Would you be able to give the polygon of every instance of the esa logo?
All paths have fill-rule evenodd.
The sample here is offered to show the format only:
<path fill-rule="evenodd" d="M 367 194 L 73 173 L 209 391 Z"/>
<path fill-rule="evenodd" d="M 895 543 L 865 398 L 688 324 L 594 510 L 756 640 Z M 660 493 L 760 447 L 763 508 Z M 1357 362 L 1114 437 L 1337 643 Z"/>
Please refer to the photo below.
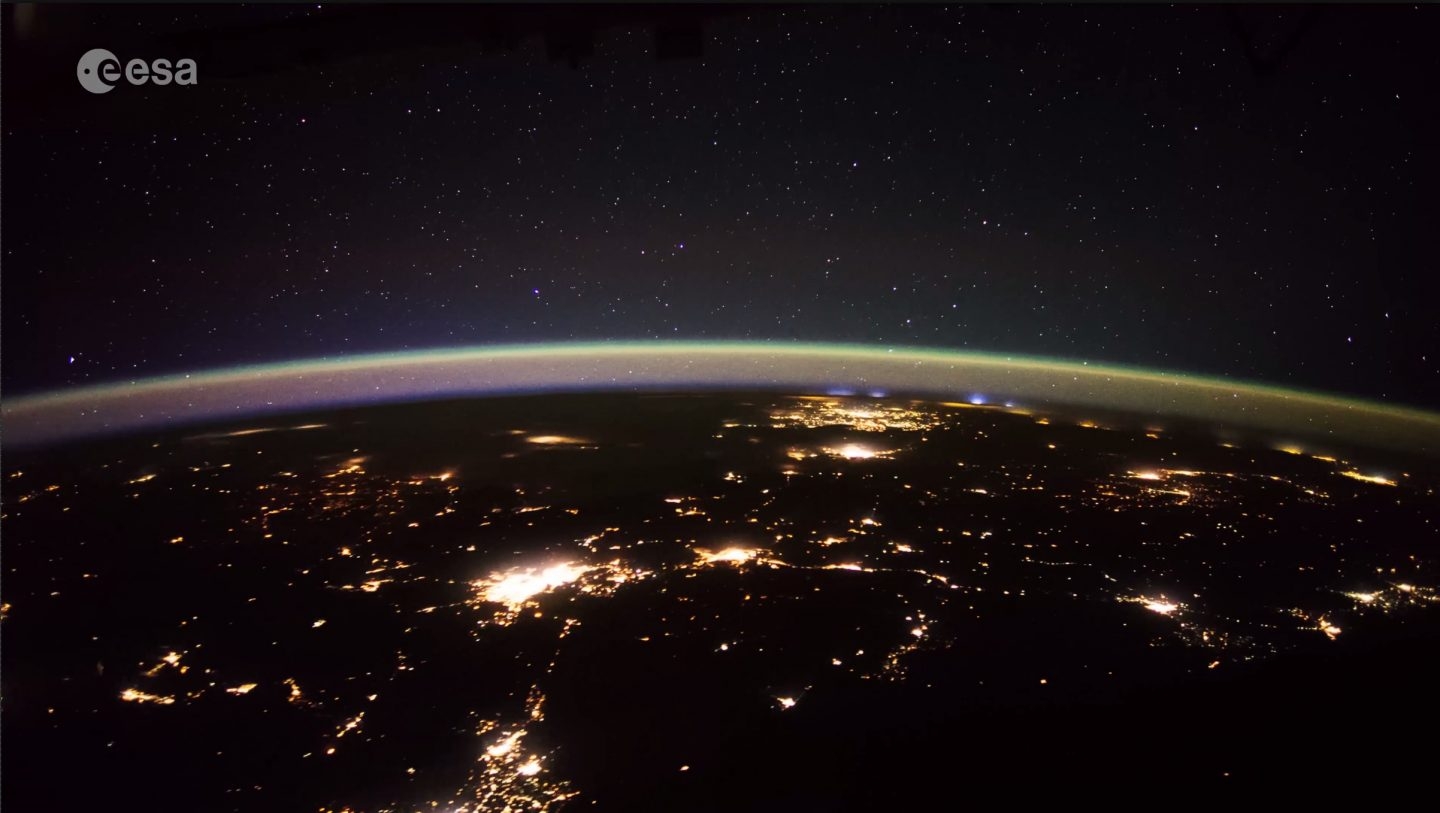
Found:
<path fill-rule="evenodd" d="M 141 59 L 133 59 L 122 66 L 120 60 L 109 50 L 96 48 L 86 52 L 79 60 L 76 70 L 78 82 L 86 90 L 95 94 L 104 94 L 111 90 L 123 79 L 133 85 L 143 85 L 149 82 L 158 85 L 195 85 L 198 81 L 197 66 L 194 60 L 186 58 L 180 59 L 172 64 L 168 59 L 156 59 L 148 63 Z"/>

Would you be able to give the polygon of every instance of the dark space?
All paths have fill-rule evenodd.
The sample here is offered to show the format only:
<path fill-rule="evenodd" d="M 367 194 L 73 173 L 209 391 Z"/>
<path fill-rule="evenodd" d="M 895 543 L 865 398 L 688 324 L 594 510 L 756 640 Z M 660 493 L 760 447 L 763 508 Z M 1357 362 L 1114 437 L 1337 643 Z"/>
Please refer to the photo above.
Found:
<path fill-rule="evenodd" d="M 1435 6 L 1110 7 L 506 6 L 65 6 L 5 7 L 4 387 L 16 393 L 258 362 L 461 345 L 624 339 L 838 341 L 1036 354 L 1228 376 L 1422 406 L 1440 405 L 1431 223 L 1438 221 Z M 97 45 L 121 55 L 194 57 L 201 77 L 195 87 L 124 86 L 94 97 L 74 82 L 75 55 Z"/>

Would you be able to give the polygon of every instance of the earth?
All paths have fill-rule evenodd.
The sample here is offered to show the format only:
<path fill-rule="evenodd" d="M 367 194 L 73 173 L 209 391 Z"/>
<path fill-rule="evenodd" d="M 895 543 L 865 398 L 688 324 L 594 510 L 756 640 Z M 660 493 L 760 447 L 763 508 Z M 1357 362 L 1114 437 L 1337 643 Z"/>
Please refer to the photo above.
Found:
<path fill-rule="evenodd" d="M 1440 503 L 1435 462 L 1383 452 L 1285 447 L 1222 439 L 1214 426 L 1163 427 L 1132 418 L 888 398 L 703 393 L 566 395 L 476 399 L 358 408 L 56 445 L 5 455 L 3 592 L 4 803 L 16 809 L 281 810 L 877 810 L 954 806 L 967 799 L 1097 798 L 1139 804 L 1199 793 L 1237 796 L 1254 788 L 1424 787 L 1440 715 Z"/>

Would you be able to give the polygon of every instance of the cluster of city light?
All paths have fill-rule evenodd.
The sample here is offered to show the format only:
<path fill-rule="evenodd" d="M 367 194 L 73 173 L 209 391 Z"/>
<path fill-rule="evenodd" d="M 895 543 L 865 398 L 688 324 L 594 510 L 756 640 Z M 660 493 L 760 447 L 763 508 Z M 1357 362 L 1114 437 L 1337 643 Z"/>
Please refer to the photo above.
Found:
<path fill-rule="evenodd" d="M 812 428 L 842 427 L 850 430 L 868 432 L 905 431 L 915 432 L 933 429 L 945 423 L 945 416 L 935 409 L 917 405 L 903 405 L 887 402 L 861 402 L 825 397 L 800 397 L 789 400 L 789 407 L 771 410 L 769 416 L 774 428 Z"/>
<path fill-rule="evenodd" d="M 1164 485 L 1141 486 L 1141 495 L 1148 496 L 1168 495 L 1181 498 L 1179 501 L 1182 505 L 1197 495 L 1193 487 L 1165 487 L 1171 477 L 1195 477 L 1206 473 L 1186 470 L 1157 469 L 1153 470 L 1130 471 L 1126 473 L 1126 478 Z M 1107 490 L 1100 495 L 1110 499 L 1123 500 L 1128 496 Z"/>
<path fill-rule="evenodd" d="M 820 451 L 829 456 L 849 460 L 859 460 L 886 459 L 891 457 L 895 454 L 895 450 L 881 449 L 866 445 L 855 443 L 849 443 L 838 447 L 825 447 Z"/>
<path fill-rule="evenodd" d="M 128 688 L 123 690 L 120 696 L 121 700 L 129 702 L 144 703 L 151 703 L 161 705 L 173 705 L 177 700 L 172 696 L 158 695 L 146 692 L 133 688 Z"/>
<path fill-rule="evenodd" d="M 292 678 L 286 678 L 282 683 L 287 687 L 288 691 L 287 701 L 293 704 L 304 704 L 305 702 L 303 693 L 297 681 Z"/>
<path fill-rule="evenodd" d="M 1154 614 L 1174 619 L 1175 625 L 1162 638 L 1156 639 L 1155 646 L 1168 642 L 1224 655 L 1220 659 L 1212 655 L 1206 666 L 1210 669 L 1217 668 L 1227 661 L 1248 661 L 1280 651 L 1276 641 L 1259 639 L 1235 626 L 1237 620 L 1220 613 L 1208 612 L 1201 608 L 1161 595 L 1127 593 L 1114 597 L 1120 602 L 1135 605 Z M 1292 614 L 1309 622 L 1309 616 L 1298 610 L 1291 610 Z M 1336 627 L 1332 632 L 1339 634 Z"/>
<path fill-rule="evenodd" d="M 1376 485 L 1395 486 L 1396 482 L 1394 480 L 1378 475 L 1368 475 L 1356 470 L 1347 470 L 1338 472 L 1342 476 L 1359 481 Z"/>
<path fill-rule="evenodd" d="M 1394 583 L 1380 589 L 1368 591 L 1355 591 L 1342 593 L 1361 607 L 1368 610 L 1378 610 L 1382 612 L 1391 612 L 1403 607 L 1436 603 L 1440 603 L 1440 592 L 1433 588 L 1406 583 Z"/>
<path fill-rule="evenodd" d="M 1330 640 L 1336 640 L 1343 630 L 1326 612 L 1314 613 L 1295 606 L 1284 611 L 1289 615 L 1301 621 L 1305 626 L 1301 628 L 1321 632 Z"/>
<path fill-rule="evenodd" d="M 872 679 L 880 679 L 892 681 L 902 681 L 906 675 L 905 657 L 921 649 L 927 632 L 925 626 L 910 629 L 911 638 L 892 648 L 887 652 L 877 671 L 861 674 L 861 678 Z"/>
<path fill-rule="evenodd" d="M 1179 604 L 1161 599 L 1152 599 L 1150 600 L 1143 600 L 1142 606 L 1149 611 L 1162 615 L 1170 615 L 1180 608 Z"/>
<path fill-rule="evenodd" d="M 472 583 L 483 601 L 505 605 L 511 612 L 518 612 L 530 605 L 534 597 L 571 583 L 582 577 L 590 569 L 582 565 L 566 562 L 539 568 L 516 568 L 504 573 L 496 573 L 487 578 Z"/>
<path fill-rule="evenodd" d="M 721 564 L 739 565 L 749 563 L 756 560 L 760 553 L 757 549 L 736 547 L 729 547 L 716 551 L 700 548 L 694 550 L 701 563 L 706 565 Z"/>
<path fill-rule="evenodd" d="M 169 668 L 174 669 L 183 674 L 189 670 L 189 667 L 181 664 L 182 654 L 175 651 L 170 651 L 160 659 L 157 664 L 143 673 L 147 677 L 155 677 L 163 670 Z"/>
<path fill-rule="evenodd" d="M 1375 485 L 1390 486 L 1396 486 L 1397 482 L 1391 478 L 1376 474 L 1368 474 L 1353 468 L 1336 469 L 1335 473 L 1347 478 Z M 1294 455 L 1302 455 L 1307 454 L 1306 450 L 1296 445 L 1283 445 L 1275 448 L 1279 451 Z M 1320 454 L 1309 454 L 1313 459 L 1335 465 L 1346 463 L 1332 456 Z"/>
<path fill-rule="evenodd" d="M 527 748 L 525 741 L 530 732 L 529 726 L 544 720 L 545 695 L 538 685 L 532 685 L 526 697 L 524 723 L 504 726 L 496 719 L 482 720 L 475 735 L 483 741 L 475 768 L 471 772 L 465 785 L 456 792 L 453 813 L 487 813 L 491 811 L 531 811 L 541 813 L 553 810 L 579 795 L 567 782 L 549 777 L 544 755 Z M 570 618 L 559 635 L 562 640 L 578 621 Z M 553 672 L 555 664 L 553 658 L 544 671 L 547 675 Z M 431 802 L 432 809 L 439 803 Z"/>
<path fill-rule="evenodd" d="M 549 434 L 531 435 L 525 438 L 527 443 L 539 446 L 582 446 L 589 445 L 592 441 L 577 437 Z"/>
<path fill-rule="evenodd" d="M 628 565 L 616 558 L 607 562 L 593 564 L 565 561 L 537 567 L 514 567 L 471 582 L 475 605 L 500 605 L 491 619 L 502 626 L 515 622 L 524 612 L 539 608 L 539 598 L 569 586 L 580 594 L 596 597 L 608 596 L 621 586 L 653 575 L 652 571 Z"/>
<path fill-rule="evenodd" d="M 253 516 L 246 518 L 248 524 L 258 527 L 262 538 L 288 544 L 283 534 L 295 532 L 295 523 L 324 516 L 371 515 L 377 520 L 402 514 L 411 498 L 427 494 L 456 495 L 460 488 L 455 471 L 397 477 L 384 476 L 367 469 L 368 455 L 354 454 L 321 475 L 318 483 L 290 471 L 276 472 L 270 480 L 258 483 L 253 490 L 263 496 Z M 434 517 L 445 517 L 457 512 L 454 504 L 448 501 L 435 512 Z M 353 545 L 341 547 L 342 555 L 349 556 Z M 409 528 L 421 527 L 419 520 L 408 523 Z M 183 537 L 175 537 L 173 543 L 184 542 Z"/>
<path fill-rule="evenodd" d="M 471 774 L 469 784 L 456 796 L 463 797 L 452 813 L 487 813 L 491 811 L 526 811 L 541 813 L 557 809 L 562 803 L 579 795 L 568 783 L 548 778 L 543 758 L 526 750 L 524 740 L 528 732 L 523 727 L 498 732 L 481 751 L 477 767 Z M 482 737 L 494 730 L 494 723 L 488 723 L 481 728 Z"/>
<path fill-rule="evenodd" d="M 1184 609 L 1184 605 L 1169 599 L 1162 595 L 1158 596 L 1138 595 L 1119 595 L 1115 598 L 1122 603 L 1136 604 L 1149 611 L 1157 614 L 1167 616 L 1172 615 Z"/>

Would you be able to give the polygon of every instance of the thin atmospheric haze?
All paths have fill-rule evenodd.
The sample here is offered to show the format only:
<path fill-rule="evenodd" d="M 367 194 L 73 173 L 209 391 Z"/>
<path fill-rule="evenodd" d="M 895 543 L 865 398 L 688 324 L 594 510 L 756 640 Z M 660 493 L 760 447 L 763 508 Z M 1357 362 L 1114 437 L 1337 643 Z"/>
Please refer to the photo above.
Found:
<path fill-rule="evenodd" d="M 1042 356 L 1250 380 L 1422 407 L 1440 407 L 1440 338 L 1431 232 L 1437 213 L 1437 7 L 1225 7 L 428 7 L 401 14 L 374 7 L 8 7 L 5 23 L 3 388 L 14 395 L 269 362 L 480 345 L 651 340 L 826 342 Z M 76 55 L 97 46 L 126 59 L 194 60 L 193 84 L 127 84 L 94 96 L 76 82 Z"/>

